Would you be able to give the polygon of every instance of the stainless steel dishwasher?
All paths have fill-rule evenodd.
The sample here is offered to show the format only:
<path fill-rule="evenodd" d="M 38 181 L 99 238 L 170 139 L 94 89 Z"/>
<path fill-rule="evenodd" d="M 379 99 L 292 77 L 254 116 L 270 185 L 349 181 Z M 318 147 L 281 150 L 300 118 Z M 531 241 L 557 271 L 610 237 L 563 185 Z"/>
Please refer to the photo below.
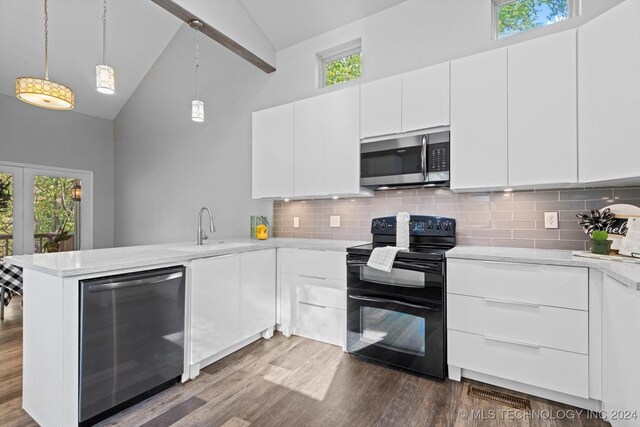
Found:
<path fill-rule="evenodd" d="M 80 327 L 79 418 L 81 426 L 94 424 L 180 381 L 184 365 L 185 267 L 172 267 L 122 275 L 80 281 Z"/>

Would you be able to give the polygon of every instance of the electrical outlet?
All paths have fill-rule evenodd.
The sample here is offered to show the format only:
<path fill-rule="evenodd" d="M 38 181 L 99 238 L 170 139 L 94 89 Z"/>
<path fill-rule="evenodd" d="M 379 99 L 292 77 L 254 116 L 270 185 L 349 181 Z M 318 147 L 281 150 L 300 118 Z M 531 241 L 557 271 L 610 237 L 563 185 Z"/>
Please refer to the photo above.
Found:
<path fill-rule="evenodd" d="M 548 229 L 557 229 L 558 227 L 558 212 L 545 212 L 544 216 L 545 220 L 545 228 Z"/>
<path fill-rule="evenodd" d="M 340 216 L 330 216 L 330 227 L 339 228 L 340 226 Z"/>
<path fill-rule="evenodd" d="M 300 228 L 300 218 L 298 217 L 294 217 L 293 220 L 293 228 Z"/>

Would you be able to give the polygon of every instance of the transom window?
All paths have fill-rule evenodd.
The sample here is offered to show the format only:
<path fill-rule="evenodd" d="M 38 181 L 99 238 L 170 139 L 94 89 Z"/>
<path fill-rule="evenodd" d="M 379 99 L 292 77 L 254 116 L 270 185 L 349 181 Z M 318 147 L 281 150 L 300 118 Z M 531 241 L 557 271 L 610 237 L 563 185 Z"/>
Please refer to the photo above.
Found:
<path fill-rule="evenodd" d="M 493 18 L 495 25 L 495 38 L 500 39 L 511 35 L 563 21 L 579 14 L 580 0 L 493 0 Z"/>
<path fill-rule="evenodd" d="M 320 87 L 326 87 L 356 79 L 360 77 L 362 73 L 361 54 L 361 39 L 355 40 L 319 53 L 317 55 L 320 61 Z"/>

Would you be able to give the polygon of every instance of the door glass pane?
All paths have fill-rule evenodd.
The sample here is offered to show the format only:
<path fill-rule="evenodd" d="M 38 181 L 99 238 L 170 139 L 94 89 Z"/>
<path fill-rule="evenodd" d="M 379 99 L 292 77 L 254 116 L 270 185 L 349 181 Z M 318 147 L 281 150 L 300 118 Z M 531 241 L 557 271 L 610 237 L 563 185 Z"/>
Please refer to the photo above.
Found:
<path fill-rule="evenodd" d="M 371 177 L 397 175 L 418 173 L 422 172 L 422 146 L 413 146 L 411 147 L 366 153 L 361 154 L 361 178 Z"/>
<path fill-rule="evenodd" d="M 401 312 L 372 307 L 363 306 L 361 309 L 361 336 L 363 341 L 393 350 L 417 355 L 421 356 L 425 356 L 425 320 L 424 318 Z"/>
<path fill-rule="evenodd" d="M 73 196 L 74 187 L 79 181 L 72 178 L 66 178 L 43 176 L 34 176 L 34 240 L 36 253 L 67 251 L 74 250 L 76 246 L 76 239 L 79 223 L 79 202 L 74 201 Z"/>
<path fill-rule="evenodd" d="M 411 270 L 400 269 L 392 268 L 390 272 L 386 272 L 366 266 L 362 266 L 360 277 L 362 281 L 387 285 L 417 288 L 425 288 L 425 273 Z"/>
<path fill-rule="evenodd" d="M 13 208 L 14 181 L 12 174 L 0 172 L 0 258 L 14 254 L 13 253 L 13 215 L 14 217 Z"/>

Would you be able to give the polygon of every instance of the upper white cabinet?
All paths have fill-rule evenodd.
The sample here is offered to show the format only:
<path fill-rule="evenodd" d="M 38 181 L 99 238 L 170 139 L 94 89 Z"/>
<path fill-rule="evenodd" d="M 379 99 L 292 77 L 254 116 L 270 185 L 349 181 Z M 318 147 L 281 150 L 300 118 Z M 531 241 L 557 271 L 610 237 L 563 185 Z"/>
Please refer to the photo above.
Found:
<path fill-rule="evenodd" d="M 507 72 L 507 50 L 503 48 L 451 62 L 451 189 L 491 188 L 507 186 Z"/>
<path fill-rule="evenodd" d="M 401 128 L 403 132 L 449 125 L 449 64 L 448 62 L 402 74 L 401 103 Z"/>
<path fill-rule="evenodd" d="M 359 119 L 360 115 L 359 104 L 359 86 L 346 89 L 295 102 L 295 157 L 294 192 L 295 196 L 314 196 L 344 194 L 356 194 L 360 192 L 359 175 Z"/>
<path fill-rule="evenodd" d="M 640 177 L 640 145 L 638 141 L 640 131 L 640 2 L 628 0 L 583 25 L 578 31 L 578 60 L 579 156 L 579 181 L 584 183 Z M 607 153 L 607 159 L 603 158 L 603 153 Z"/>
<path fill-rule="evenodd" d="M 402 93 L 402 79 L 401 75 L 397 75 L 367 83 L 361 85 L 361 100 L 360 133 L 361 138 L 400 133 L 402 128 L 402 122 L 401 111 L 402 103 L 401 99 Z"/>
<path fill-rule="evenodd" d="M 551 184 L 577 183 L 577 141 L 576 30 L 570 30 L 508 47 L 508 79 L 509 185 L 517 186 Z"/>
<path fill-rule="evenodd" d="M 252 113 L 252 194 L 253 198 L 283 197 L 294 196 L 294 107 L 292 103 Z"/>

